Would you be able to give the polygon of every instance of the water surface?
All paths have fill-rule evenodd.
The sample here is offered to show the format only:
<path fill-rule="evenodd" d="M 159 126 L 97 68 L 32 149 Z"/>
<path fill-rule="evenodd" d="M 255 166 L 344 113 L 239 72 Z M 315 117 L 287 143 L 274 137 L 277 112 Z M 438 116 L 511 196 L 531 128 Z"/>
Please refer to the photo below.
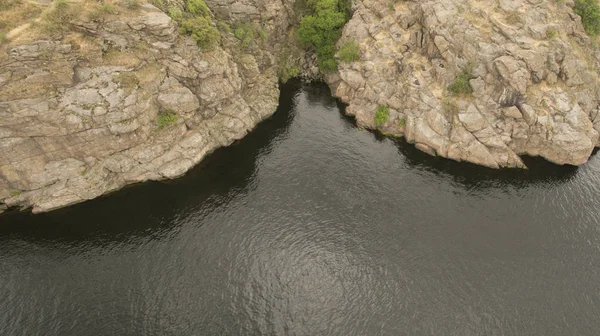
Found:
<path fill-rule="evenodd" d="M 596 155 L 585 167 L 558 167 L 539 160 L 528 160 L 530 171 L 498 171 L 426 156 L 409 145 L 380 137 L 356 127 L 339 112 L 341 108 L 325 87 L 291 83 L 283 88 L 279 111 L 238 144 L 219 150 L 180 180 L 135 185 L 103 198 L 42 215 L 13 212 L 0 216 L 0 335 L 566 335 L 600 335 L 600 160 Z"/>

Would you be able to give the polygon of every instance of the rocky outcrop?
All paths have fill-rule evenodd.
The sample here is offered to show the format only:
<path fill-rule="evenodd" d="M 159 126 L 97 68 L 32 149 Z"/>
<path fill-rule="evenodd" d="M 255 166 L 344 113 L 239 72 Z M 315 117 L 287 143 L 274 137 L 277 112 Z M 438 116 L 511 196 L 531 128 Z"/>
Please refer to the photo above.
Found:
<path fill-rule="evenodd" d="M 334 94 L 349 104 L 347 113 L 355 116 L 359 125 L 393 134 L 404 134 L 407 140 L 426 152 L 460 161 L 466 161 L 490 167 L 525 167 L 519 155 L 541 156 L 558 164 L 580 165 L 587 161 L 598 141 L 600 122 L 598 115 L 599 83 L 597 69 L 600 55 L 585 33 L 579 18 L 571 9 L 572 1 L 530 0 L 428 0 L 410 1 L 364 0 L 356 3 L 354 16 L 346 26 L 340 44 L 354 39 L 360 46 L 360 61 L 341 64 L 339 73 L 328 78 Z M 453 96 L 447 88 L 461 72 L 468 72 L 472 94 Z M 389 117 L 383 125 L 376 125 L 374 116 L 379 105 L 389 107 Z"/>
<path fill-rule="evenodd" d="M 96 197 L 130 183 L 180 176 L 215 149 L 241 138 L 258 123 L 275 112 L 279 94 L 274 48 L 259 50 L 241 50 L 232 34 L 223 37 L 222 46 L 202 52 L 191 38 L 179 34 L 176 24 L 166 14 L 150 4 L 144 4 L 141 8 L 98 20 L 79 19 L 70 23 L 73 29 L 63 39 L 35 40 L 25 35 L 0 48 L 0 199 L 8 206 L 33 207 L 34 212 L 46 211 Z M 277 43 L 277 26 L 266 24 L 272 39 Z"/>

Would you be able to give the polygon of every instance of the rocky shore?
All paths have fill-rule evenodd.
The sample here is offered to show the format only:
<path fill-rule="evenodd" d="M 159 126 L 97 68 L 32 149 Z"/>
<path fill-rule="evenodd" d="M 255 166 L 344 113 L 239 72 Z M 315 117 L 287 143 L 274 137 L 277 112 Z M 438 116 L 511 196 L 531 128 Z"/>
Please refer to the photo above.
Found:
<path fill-rule="evenodd" d="M 0 198 L 4 207 L 19 206 L 41 212 L 91 199 L 131 183 L 181 176 L 215 149 L 240 139 L 277 109 L 278 81 L 291 58 L 297 69 L 288 71 L 294 76 L 318 76 L 314 56 L 301 54 L 290 40 L 298 19 L 297 1 L 207 0 L 211 25 L 220 28 L 220 42 L 212 48 L 200 49 L 193 38 L 179 32 L 179 25 L 167 9 L 184 10 L 183 0 L 154 3 L 111 2 L 103 7 L 80 0 L 84 12 L 65 21 L 66 30 L 57 35 L 39 35 L 39 19 L 12 29 L 0 46 Z M 358 58 L 350 62 L 340 61 L 338 70 L 324 76 L 335 95 L 348 104 L 347 113 L 356 117 L 358 125 L 403 137 L 430 154 L 491 167 L 525 167 L 519 155 L 541 156 L 558 164 L 583 165 L 599 142 L 600 119 L 598 115 L 599 88 L 598 65 L 600 54 L 595 40 L 586 35 L 579 16 L 572 11 L 572 1 L 534 0 L 447 0 L 413 1 L 363 0 L 354 2 L 352 19 L 346 24 L 338 46 L 351 41 L 358 45 Z M 260 38 L 248 42 L 233 28 L 240 24 L 253 24 L 260 28 Z M 464 92 L 452 92 L 449 88 L 461 77 L 469 88 Z M 39 0 L 40 11 L 47 11 L 53 3 Z"/>
<path fill-rule="evenodd" d="M 357 4 L 353 17 L 346 26 L 340 42 L 355 40 L 360 48 L 360 60 L 350 63 L 342 63 L 338 74 L 330 76 L 328 80 L 334 94 L 350 105 L 346 111 L 355 117 L 360 125 L 391 134 L 403 135 L 420 149 L 431 154 L 494 168 L 507 167 L 525 167 L 519 155 L 539 156 L 558 164 L 580 165 L 585 163 L 599 142 L 600 119 L 598 115 L 599 85 L 598 73 L 600 54 L 596 42 L 586 35 L 579 16 L 572 11 L 573 1 L 511 0 L 452 0 L 398 1 L 392 4 L 386 1 L 364 0 Z M 456 96 L 448 88 L 461 76 L 467 76 L 470 91 Z M 387 108 L 390 114 L 384 123 L 376 125 L 375 114 L 379 106 Z"/>

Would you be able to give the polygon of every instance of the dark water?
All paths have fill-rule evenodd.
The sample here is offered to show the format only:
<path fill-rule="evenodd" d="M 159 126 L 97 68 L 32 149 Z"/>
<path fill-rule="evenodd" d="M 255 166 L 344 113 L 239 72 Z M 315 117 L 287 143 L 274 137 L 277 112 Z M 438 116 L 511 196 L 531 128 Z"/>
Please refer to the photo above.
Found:
<path fill-rule="evenodd" d="M 426 156 L 409 146 L 357 129 L 323 87 L 292 84 L 284 88 L 279 111 L 239 144 L 215 152 L 203 164 L 178 181 L 137 185 L 97 200 L 46 214 L 8 213 L 0 217 L 0 335 L 599 335 L 600 329 L 600 158 L 594 157 L 583 168 L 559 167 L 530 159 L 531 171 L 495 171 Z"/>

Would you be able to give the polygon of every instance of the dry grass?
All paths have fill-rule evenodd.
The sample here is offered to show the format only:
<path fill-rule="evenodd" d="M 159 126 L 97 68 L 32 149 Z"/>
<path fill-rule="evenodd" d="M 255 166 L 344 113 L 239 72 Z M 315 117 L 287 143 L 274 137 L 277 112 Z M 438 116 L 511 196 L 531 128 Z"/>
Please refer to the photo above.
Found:
<path fill-rule="evenodd" d="M 5 40 L 9 34 L 10 31 L 39 17 L 43 10 L 41 6 L 36 3 L 30 2 L 27 0 L 0 0 L 0 36 L 4 36 Z"/>
<path fill-rule="evenodd" d="M 150 83 L 154 81 L 161 75 L 160 70 L 161 70 L 161 66 L 155 63 L 151 64 L 150 64 L 143 67 L 137 71 L 137 76 L 139 80 L 139 84 L 142 85 Z"/>
<path fill-rule="evenodd" d="M 136 67 L 141 63 L 140 59 L 131 53 L 119 51 L 115 49 L 111 49 L 104 53 L 103 59 L 106 64 L 115 65 L 117 66 Z"/>

